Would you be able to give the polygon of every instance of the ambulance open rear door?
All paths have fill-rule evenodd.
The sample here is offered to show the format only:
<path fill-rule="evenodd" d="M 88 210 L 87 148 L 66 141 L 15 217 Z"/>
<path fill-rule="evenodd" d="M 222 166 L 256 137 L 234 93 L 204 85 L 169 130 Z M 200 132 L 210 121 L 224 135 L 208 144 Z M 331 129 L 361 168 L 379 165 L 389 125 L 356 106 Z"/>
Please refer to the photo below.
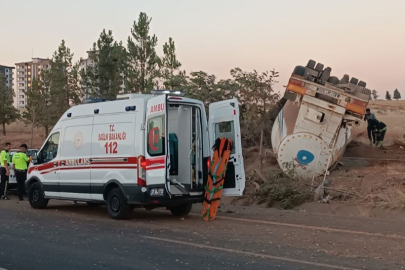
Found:
<path fill-rule="evenodd" d="M 242 196 L 245 188 L 245 177 L 244 164 L 243 160 L 241 138 L 239 114 L 239 107 L 237 98 L 213 103 L 209 104 L 209 121 L 208 125 L 210 141 L 210 145 L 213 146 L 217 138 L 227 138 L 233 141 L 233 145 L 227 168 L 224 184 L 223 195 L 232 196 Z"/>
<path fill-rule="evenodd" d="M 146 167 L 146 183 L 149 189 L 150 195 L 156 197 L 163 196 L 165 190 L 170 197 L 175 196 L 189 195 L 189 192 L 180 185 L 176 183 L 172 183 L 169 177 L 170 164 L 168 126 L 168 121 L 167 94 L 162 94 L 152 98 L 147 102 L 146 125 L 146 130 L 145 143 L 146 147 L 145 151 Z"/>

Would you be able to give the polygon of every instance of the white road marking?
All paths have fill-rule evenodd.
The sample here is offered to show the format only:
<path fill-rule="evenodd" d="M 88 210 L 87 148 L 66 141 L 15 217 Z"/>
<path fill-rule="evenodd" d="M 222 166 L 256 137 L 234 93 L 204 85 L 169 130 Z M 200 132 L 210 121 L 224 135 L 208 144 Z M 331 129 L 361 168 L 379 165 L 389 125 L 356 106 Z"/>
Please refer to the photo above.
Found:
<path fill-rule="evenodd" d="M 187 242 L 162 238 L 157 237 L 143 236 L 144 238 L 152 240 L 160 241 L 177 244 L 191 246 L 199 248 L 203 248 L 211 250 L 216 250 L 231 253 L 239 254 L 243 255 L 256 257 L 277 260 L 287 262 L 295 263 L 313 266 L 322 267 L 333 269 L 344 270 L 360 270 L 360 269 L 345 267 L 336 265 L 320 263 L 301 260 L 284 257 L 275 256 L 264 254 L 252 252 L 238 250 L 206 245 Z"/>
<path fill-rule="evenodd" d="M 286 223 L 277 222 L 261 220 L 240 218 L 228 217 L 221 216 L 216 218 L 219 220 L 226 220 L 246 222 L 264 224 L 277 226 L 297 228 L 315 230 L 329 232 L 344 233 L 348 234 L 361 235 L 390 238 L 397 239 L 405 240 L 405 235 L 390 234 L 376 233 L 360 231 L 349 230 L 345 229 L 341 229 L 326 227 L 321 227 L 305 225 Z M 195 216 L 200 216 L 202 215 L 196 214 L 188 214 Z"/>

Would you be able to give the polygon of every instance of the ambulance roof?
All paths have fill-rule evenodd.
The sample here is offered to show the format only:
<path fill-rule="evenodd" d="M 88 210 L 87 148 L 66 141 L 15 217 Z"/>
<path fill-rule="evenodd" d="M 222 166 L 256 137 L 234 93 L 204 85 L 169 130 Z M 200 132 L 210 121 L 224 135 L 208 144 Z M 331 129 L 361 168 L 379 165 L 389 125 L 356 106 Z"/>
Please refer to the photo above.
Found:
<path fill-rule="evenodd" d="M 109 114 L 114 113 L 121 112 L 125 111 L 127 106 L 137 106 L 136 111 L 143 110 L 144 107 L 146 107 L 146 102 L 150 99 L 154 97 L 154 95 L 134 94 L 126 94 L 124 95 L 119 95 L 116 100 L 110 101 L 91 103 L 83 104 L 72 107 L 62 115 L 60 121 L 70 118 L 77 118 L 89 116 L 93 116 L 96 114 Z M 169 102 L 190 103 L 198 104 L 202 106 L 204 105 L 201 101 L 193 99 L 173 96 L 169 96 Z"/>

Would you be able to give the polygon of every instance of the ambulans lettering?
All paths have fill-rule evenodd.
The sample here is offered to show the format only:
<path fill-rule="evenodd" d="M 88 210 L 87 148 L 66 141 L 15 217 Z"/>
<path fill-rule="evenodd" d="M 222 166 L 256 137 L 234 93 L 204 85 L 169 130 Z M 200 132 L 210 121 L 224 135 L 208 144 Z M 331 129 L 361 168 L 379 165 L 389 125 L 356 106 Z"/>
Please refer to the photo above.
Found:
<path fill-rule="evenodd" d="M 151 108 L 150 113 L 156 113 L 162 111 L 166 110 L 165 109 L 165 105 L 163 102 L 162 104 L 152 105 Z"/>
<path fill-rule="evenodd" d="M 64 166 L 83 166 L 90 165 L 90 160 L 89 158 L 86 158 L 82 159 L 69 159 L 65 161 Z M 63 165 L 63 163 L 60 164 Z"/>

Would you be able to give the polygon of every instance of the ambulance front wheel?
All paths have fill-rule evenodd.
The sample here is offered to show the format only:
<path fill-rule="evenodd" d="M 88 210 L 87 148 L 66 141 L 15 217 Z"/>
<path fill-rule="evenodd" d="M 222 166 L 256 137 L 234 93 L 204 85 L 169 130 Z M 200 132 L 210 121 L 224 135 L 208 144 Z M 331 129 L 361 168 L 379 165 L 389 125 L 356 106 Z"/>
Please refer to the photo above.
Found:
<path fill-rule="evenodd" d="M 114 188 L 108 193 L 107 200 L 107 206 L 108 212 L 111 218 L 114 219 L 127 219 L 132 210 L 130 205 L 126 202 L 125 198 L 120 188 Z"/>
<path fill-rule="evenodd" d="M 169 209 L 174 216 L 185 216 L 189 214 L 192 208 L 192 204 L 190 202 L 189 204 L 185 204 L 178 206 L 169 208 Z"/>
<path fill-rule="evenodd" d="M 32 208 L 33 207 L 35 209 L 42 209 L 46 208 L 49 200 L 47 199 L 45 199 L 44 194 L 42 187 L 42 186 L 39 182 L 35 182 L 37 183 L 32 184 L 29 190 L 29 202 Z"/>

